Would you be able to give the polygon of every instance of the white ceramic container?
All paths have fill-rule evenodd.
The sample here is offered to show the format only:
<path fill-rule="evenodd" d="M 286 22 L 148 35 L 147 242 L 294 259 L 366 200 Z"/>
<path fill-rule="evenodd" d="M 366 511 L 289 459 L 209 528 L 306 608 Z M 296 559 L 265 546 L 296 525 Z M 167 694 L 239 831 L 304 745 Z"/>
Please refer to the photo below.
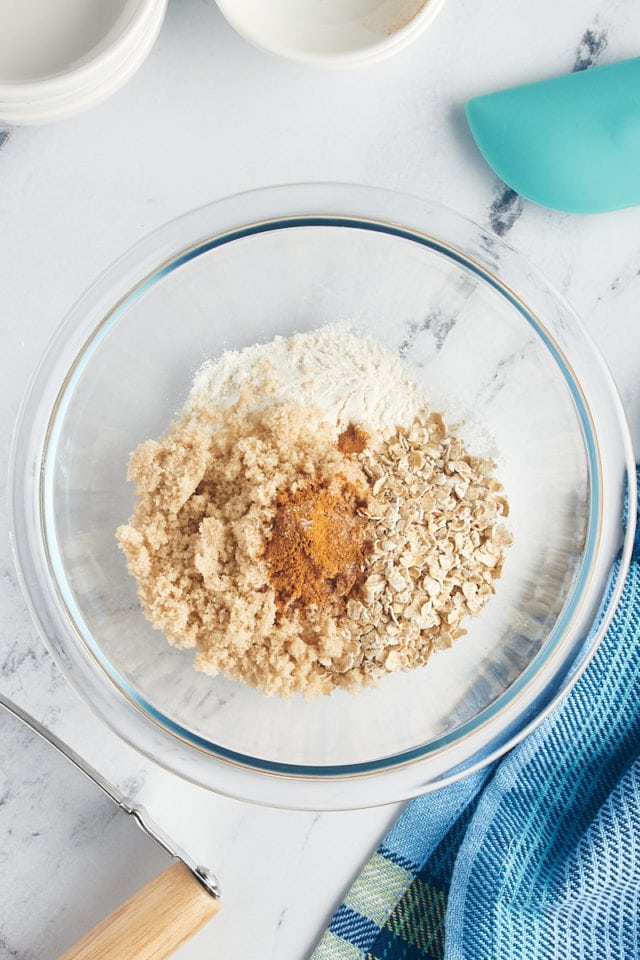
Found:
<path fill-rule="evenodd" d="M 432 21 L 446 0 L 216 0 L 218 7 L 235 30 L 257 47 L 289 59 L 322 66 L 343 67 L 358 66 L 384 59 L 404 49 L 419 36 Z"/>
<path fill-rule="evenodd" d="M 19 125 L 38 124 L 66 118 L 102 101 L 126 82 L 141 65 L 155 42 L 164 18 L 167 0 L 46 0 L 0 0 L 0 122 Z"/>

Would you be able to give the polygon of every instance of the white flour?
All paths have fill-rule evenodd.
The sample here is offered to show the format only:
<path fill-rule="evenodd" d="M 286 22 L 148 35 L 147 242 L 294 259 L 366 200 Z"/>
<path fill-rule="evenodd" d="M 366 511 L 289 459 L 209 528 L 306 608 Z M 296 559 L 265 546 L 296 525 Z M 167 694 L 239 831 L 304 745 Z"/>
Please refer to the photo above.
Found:
<path fill-rule="evenodd" d="M 204 407 L 229 406 L 237 401 L 243 387 L 257 388 L 264 406 L 288 400 L 320 408 L 330 422 L 344 426 L 350 421 L 377 430 L 412 424 L 417 413 L 427 405 L 427 399 L 398 356 L 377 344 L 350 333 L 345 327 L 336 324 L 286 338 L 282 337 L 238 351 L 228 351 L 215 361 L 207 361 L 196 374 L 186 405 L 187 411 Z"/>

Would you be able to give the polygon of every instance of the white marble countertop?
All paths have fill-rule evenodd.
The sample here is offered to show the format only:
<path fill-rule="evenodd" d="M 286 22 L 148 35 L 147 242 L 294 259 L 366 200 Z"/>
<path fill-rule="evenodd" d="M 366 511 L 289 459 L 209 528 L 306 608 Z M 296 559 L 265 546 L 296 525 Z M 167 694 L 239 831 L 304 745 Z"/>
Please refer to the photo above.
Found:
<path fill-rule="evenodd" d="M 386 62 L 350 71 L 329 71 L 290 64 L 256 51 L 232 32 L 211 0 L 171 0 L 159 41 L 139 73 L 108 102 L 74 119 L 43 128 L 0 128 L 0 354 L 2 358 L 0 448 L 4 473 L 14 420 L 27 380 L 53 331 L 74 300 L 117 255 L 150 230 L 181 212 L 236 191 L 277 183 L 320 180 L 352 181 L 393 188 L 435 199 L 492 228 L 536 263 L 579 312 L 610 366 L 626 407 L 636 449 L 640 453 L 640 325 L 636 314 L 640 291 L 640 207 L 592 218 L 559 214 L 521 200 L 497 181 L 476 151 L 463 117 L 462 104 L 472 95 L 639 54 L 640 5 L 620 0 L 539 0 L 534 4 L 449 0 L 434 24 L 409 50 Z M 225 892 L 222 913 L 175 956 L 187 960 L 216 956 L 231 960 L 295 960 L 307 956 L 350 881 L 396 814 L 397 808 L 315 815 L 262 809 L 205 793 L 152 766 L 110 734 L 69 688 L 38 639 L 17 585 L 6 529 L 6 489 L 2 488 L 0 551 L 0 687 L 146 805 L 163 827 L 217 872 Z M 79 890 L 102 887 L 93 912 L 112 906 L 145 867 L 142 847 L 114 823 L 112 812 L 78 796 L 59 798 L 51 757 L 26 751 L 23 764 L 0 727 L 0 875 L 0 957 L 53 959 L 86 916 Z M 42 836 L 55 823 L 58 840 Z M 42 824 L 33 821 L 34 803 Z"/>

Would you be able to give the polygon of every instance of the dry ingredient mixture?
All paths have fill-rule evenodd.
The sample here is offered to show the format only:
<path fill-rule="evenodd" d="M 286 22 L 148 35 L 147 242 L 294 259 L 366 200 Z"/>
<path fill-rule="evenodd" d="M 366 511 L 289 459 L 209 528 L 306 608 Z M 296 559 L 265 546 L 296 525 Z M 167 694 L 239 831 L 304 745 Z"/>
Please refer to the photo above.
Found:
<path fill-rule="evenodd" d="M 183 414 L 164 439 L 142 443 L 130 458 L 129 478 L 138 484 L 134 516 L 116 532 L 147 618 L 173 645 L 195 649 L 194 667 L 212 675 L 220 673 L 252 685 L 265 694 L 316 696 L 340 687 L 355 690 L 389 672 L 423 666 L 435 649 L 446 647 L 464 634 L 463 618 L 479 613 L 494 591 L 511 537 L 503 522 L 509 510 L 492 461 L 471 455 L 440 414 L 430 410 L 420 389 L 395 354 L 335 326 L 226 354 L 198 371 Z"/>

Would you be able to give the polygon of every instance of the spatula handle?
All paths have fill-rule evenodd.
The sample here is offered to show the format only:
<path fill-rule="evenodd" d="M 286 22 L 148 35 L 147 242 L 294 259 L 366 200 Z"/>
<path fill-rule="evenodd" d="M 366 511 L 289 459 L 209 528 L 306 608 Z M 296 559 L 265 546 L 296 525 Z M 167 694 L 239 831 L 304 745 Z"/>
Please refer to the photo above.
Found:
<path fill-rule="evenodd" d="M 219 906 L 219 900 L 209 894 L 182 862 L 176 862 L 147 884 L 62 956 L 60 960 L 151 960 L 164 960 L 215 915 Z"/>

